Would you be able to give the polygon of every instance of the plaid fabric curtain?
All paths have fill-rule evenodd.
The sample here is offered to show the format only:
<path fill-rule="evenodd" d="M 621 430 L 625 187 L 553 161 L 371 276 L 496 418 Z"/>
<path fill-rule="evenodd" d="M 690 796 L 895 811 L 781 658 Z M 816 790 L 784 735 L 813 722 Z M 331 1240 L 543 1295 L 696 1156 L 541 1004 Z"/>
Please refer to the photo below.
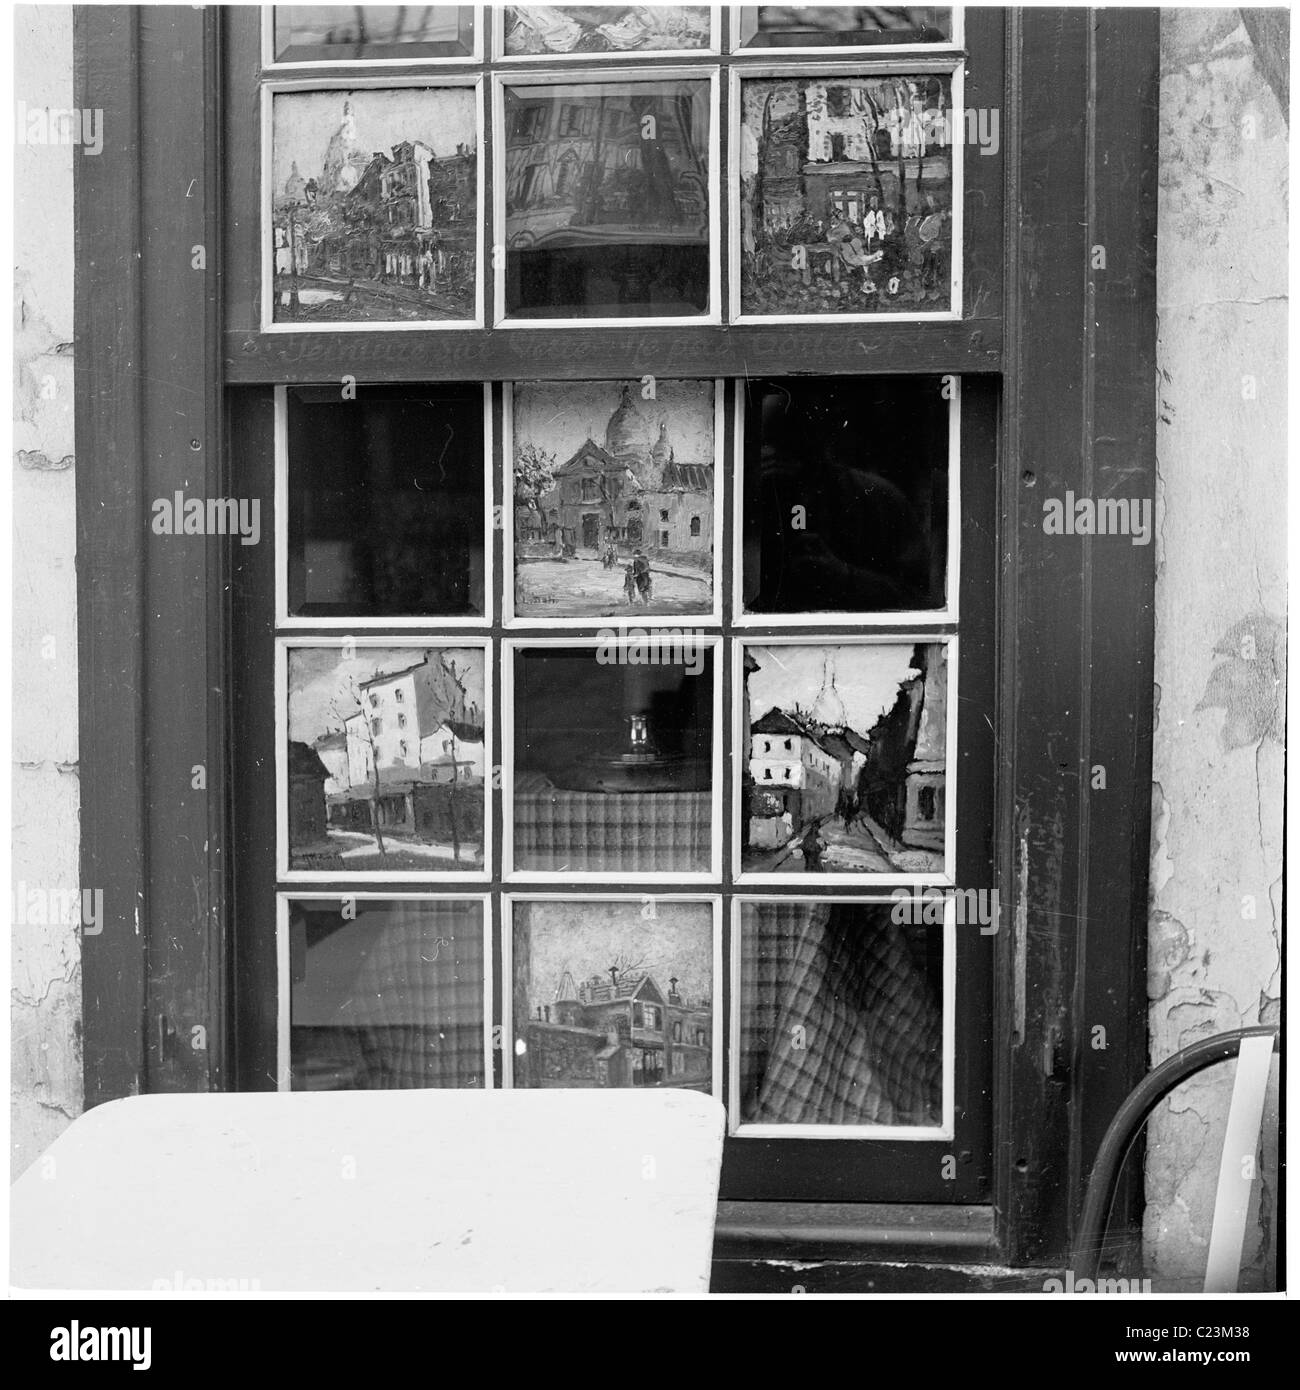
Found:
<path fill-rule="evenodd" d="M 520 868 L 546 871 L 569 870 L 580 872 L 621 870 L 631 874 L 646 872 L 707 872 L 711 858 L 711 800 L 708 791 L 591 793 L 555 789 L 535 778 L 521 778 L 514 797 L 514 843 L 516 863 Z"/>
<path fill-rule="evenodd" d="M 484 971 L 481 907 L 471 902 L 388 902 L 358 903 L 357 918 L 307 950 L 305 987 L 316 995 L 301 1042 L 311 1047 L 310 1037 L 319 1037 L 347 1086 L 358 1089 L 473 1088 L 485 1086 L 483 989 Z M 326 947 L 342 957 L 334 969 L 313 972 L 314 954 Z M 301 1049 L 295 1026 L 295 1054 Z M 299 1011 L 295 989 L 295 1024 Z"/>
<path fill-rule="evenodd" d="M 942 1097 L 942 1023 L 940 1005 L 927 978 L 914 962 L 901 928 L 890 919 L 888 906 L 785 902 L 745 905 L 742 923 L 741 1020 L 741 1118 L 752 1123 L 931 1125 L 940 1122 Z"/>

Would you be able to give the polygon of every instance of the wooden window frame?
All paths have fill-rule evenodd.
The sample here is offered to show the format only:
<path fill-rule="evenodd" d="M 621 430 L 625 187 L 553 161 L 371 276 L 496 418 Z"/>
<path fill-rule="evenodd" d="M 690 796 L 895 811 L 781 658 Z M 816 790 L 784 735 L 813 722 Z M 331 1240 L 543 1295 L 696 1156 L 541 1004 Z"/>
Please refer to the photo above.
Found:
<path fill-rule="evenodd" d="M 716 1254 L 721 1287 L 771 1287 L 770 1258 L 828 1259 L 902 1268 L 892 1287 L 914 1286 L 951 1265 L 944 1287 L 994 1285 L 970 1266 L 1056 1267 L 1066 1258 L 1091 1160 L 1110 1115 L 1146 1067 L 1145 962 L 1152 722 L 1154 548 L 1114 544 L 1100 563 L 1090 546 L 1043 533 L 1044 497 L 1155 494 L 1155 215 L 1159 14 L 1152 9 L 968 11 L 965 104 L 1002 113 L 998 187 L 968 152 L 963 319 L 863 324 L 798 357 L 798 371 L 950 373 L 994 381 L 1001 398 L 990 614 L 997 657 L 991 833 L 1006 928 L 994 938 L 992 1204 L 944 1208 L 852 1203 L 723 1203 Z M 103 931 L 83 944 L 86 1106 L 138 1092 L 222 1090 L 238 1083 L 233 1003 L 248 964 L 233 947 L 233 858 L 240 834 L 231 814 L 229 554 L 222 545 L 149 535 L 150 498 L 228 495 L 226 389 L 370 373 L 394 381 L 596 376 L 625 329 L 592 329 L 575 342 L 547 331 L 311 334 L 256 332 L 257 190 L 226 181 L 224 120 L 251 121 L 257 108 L 231 110 L 232 92 L 247 91 L 250 58 L 243 41 L 227 43 L 222 9 L 81 6 L 75 12 L 76 104 L 105 111 L 103 153 L 76 163 L 76 290 L 82 883 L 104 889 Z M 788 329 L 759 323 L 660 328 L 637 327 L 634 360 L 689 376 L 778 375 L 792 370 Z M 1129 1191 L 1116 1243 L 1135 1238 L 1135 1190 Z M 248 301 L 222 302 L 225 284 L 252 287 Z M 1106 791 L 1092 791 L 1089 769 L 1106 767 Z M 730 283 L 725 226 L 720 282 Z"/>

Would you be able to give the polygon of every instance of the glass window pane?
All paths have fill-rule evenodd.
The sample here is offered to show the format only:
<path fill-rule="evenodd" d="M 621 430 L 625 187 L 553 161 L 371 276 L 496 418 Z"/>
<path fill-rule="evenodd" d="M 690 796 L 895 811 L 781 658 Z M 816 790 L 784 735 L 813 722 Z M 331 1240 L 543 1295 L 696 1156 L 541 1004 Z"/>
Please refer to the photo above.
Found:
<path fill-rule="evenodd" d="M 715 1067 L 714 1043 L 713 910 L 707 902 L 658 901 L 654 918 L 646 920 L 640 900 L 587 900 L 515 902 L 512 932 L 512 973 L 513 1065 L 515 1086 L 588 1088 L 673 1087 L 712 1093 Z"/>
<path fill-rule="evenodd" d="M 288 393 L 288 508 L 287 531 L 288 612 L 290 616 L 367 618 L 483 615 L 485 587 L 485 487 L 484 406 L 481 386 L 408 387 L 361 386 L 355 399 L 344 400 L 339 386 L 291 388 Z"/>
<path fill-rule="evenodd" d="M 952 307 L 952 140 L 951 79 L 941 74 L 866 77 L 818 75 L 805 78 L 750 78 L 741 83 L 741 311 L 748 316 L 791 316 L 942 312 Z"/>
<path fill-rule="evenodd" d="M 292 901 L 289 911 L 291 986 L 291 1075 L 293 1090 L 324 1090 L 485 1087 L 483 910 L 480 902 L 341 898 Z"/>
<path fill-rule="evenodd" d="M 515 85 L 505 88 L 506 206 L 506 307 L 508 315 L 527 318 L 582 317 L 611 318 L 702 315 L 709 310 L 710 251 L 709 84 L 704 81 Z"/>
<path fill-rule="evenodd" d="M 742 601 L 745 611 L 758 614 L 869 613 L 944 608 L 947 588 L 950 406 L 940 378 L 865 377 L 751 379 L 744 384 Z"/>
<path fill-rule="evenodd" d="M 287 650 L 288 869 L 336 874 L 405 872 L 438 873 L 477 871 L 483 868 L 486 762 L 484 649 L 480 647 L 373 646 L 350 642 L 346 645 L 295 646 Z"/>
<path fill-rule="evenodd" d="M 653 399 L 645 399 L 641 382 L 517 383 L 512 390 L 514 485 L 514 603 L 516 616 L 537 618 L 685 614 L 707 618 L 713 610 L 715 443 L 714 382 L 656 380 Z"/>
<path fill-rule="evenodd" d="M 740 1035 L 738 1105 L 741 1124 L 938 1126 L 943 1120 L 943 924 L 900 924 L 893 920 L 893 904 L 816 901 L 751 903 L 742 902 L 738 1009 Z"/>
<path fill-rule="evenodd" d="M 359 5 L 355 6 L 274 6 L 274 57 L 277 62 L 324 62 L 389 60 L 450 59 L 470 57 L 474 50 L 474 6 L 397 6 Z"/>
<path fill-rule="evenodd" d="M 479 224 L 477 101 L 472 86 L 449 86 L 277 92 L 273 95 L 270 228 L 272 320 L 277 323 L 472 321 L 476 316 Z"/>
<path fill-rule="evenodd" d="M 711 866 L 714 648 L 689 636 L 677 641 L 515 650 L 513 808 L 515 869 L 553 872 L 707 872 Z"/>
<path fill-rule="evenodd" d="M 743 664 L 744 755 L 735 759 L 741 779 L 741 865 L 744 873 L 803 875 L 931 874 L 944 871 L 949 696 L 947 648 L 941 643 L 830 641 L 746 646 Z"/>
<path fill-rule="evenodd" d="M 643 6 L 607 5 L 586 6 L 532 5 L 504 7 L 504 52 L 509 57 L 538 55 L 573 56 L 636 54 L 706 50 L 711 47 L 710 5 Z"/>
<path fill-rule="evenodd" d="M 947 7 L 854 7 L 818 6 L 740 6 L 740 46 L 744 48 L 774 49 L 825 48 L 912 43 L 942 43 L 952 40 L 952 9 Z"/>

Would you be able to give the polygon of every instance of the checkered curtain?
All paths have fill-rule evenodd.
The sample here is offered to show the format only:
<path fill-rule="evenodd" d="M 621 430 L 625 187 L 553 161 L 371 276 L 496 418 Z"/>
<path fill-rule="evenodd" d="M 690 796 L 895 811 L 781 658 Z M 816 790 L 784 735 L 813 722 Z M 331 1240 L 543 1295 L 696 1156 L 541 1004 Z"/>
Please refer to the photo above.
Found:
<path fill-rule="evenodd" d="M 711 805 L 709 792 L 586 793 L 553 788 L 535 776 L 521 779 L 514 798 L 514 842 L 516 863 L 520 868 L 544 871 L 625 871 L 629 874 L 649 872 L 707 872 L 711 861 Z"/>
<path fill-rule="evenodd" d="M 378 905 L 358 904 L 356 940 L 362 944 L 357 974 L 348 998 L 340 1002 L 336 1016 L 339 1031 L 334 1040 L 351 1054 L 355 1089 L 478 1088 L 485 1086 L 483 1018 L 484 963 L 480 906 L 465 902 L 406 902 L 391 900 Z"/>
<path fill-rule="evenodd" d="M 940 1005 L 928 980 L 913 960 L 901 927 L 890 920 L 888 907 L 819 903 L 773 903 L 746 906 L 742 929 L 741 1118 L 750 1123 L 929 1125 L 940 1122 L 942 1090 L 942 1025 Z"/>

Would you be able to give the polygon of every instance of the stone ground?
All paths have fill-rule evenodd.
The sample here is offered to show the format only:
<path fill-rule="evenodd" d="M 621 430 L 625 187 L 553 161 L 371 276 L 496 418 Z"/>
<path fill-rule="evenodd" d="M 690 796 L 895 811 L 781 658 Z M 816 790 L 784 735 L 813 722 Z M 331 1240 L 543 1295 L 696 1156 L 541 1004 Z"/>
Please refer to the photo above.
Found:
<path fill-rule="evenodd" d="M 575 560 L 529 560 L 515 565 L 516 603 L 519 613 L 529 616 L 583 616 L 668 615 L 680 613 L 707 613 L 712 607 L 711 583 L 708 574 L 652 566 L 652 596 L 649 604 L 627 602 L 624 591 L 624 562 L 605 570 L 598 559 L 580 556 Z"/>

